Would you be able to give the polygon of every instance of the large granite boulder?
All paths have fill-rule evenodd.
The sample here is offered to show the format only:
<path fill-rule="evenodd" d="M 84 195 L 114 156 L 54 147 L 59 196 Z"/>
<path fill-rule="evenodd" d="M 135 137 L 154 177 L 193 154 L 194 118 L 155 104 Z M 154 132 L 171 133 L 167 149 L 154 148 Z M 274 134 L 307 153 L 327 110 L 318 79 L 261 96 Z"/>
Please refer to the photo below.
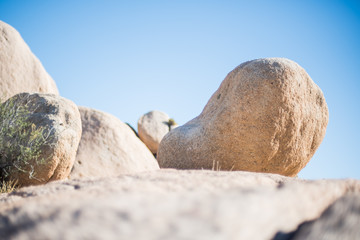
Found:
<path fill-rule="evenodd" d="M 69 178 L 92 177 L 116 176 L 120 174 L 154 170 L 158 170 L 159 166 L 156 160 L 149 150 L 139 138 L 135 134 L 129 126 L 118 119 L 113 115 L 89 108 L 83 107 L 79 107 L 82 123 L 82 135 L 76 157 L 75 163 Z"/>
<path fill-rule="evenodd" d="M 158 147 L 163 137 L 171 130 L 179 126 L 165 113 L 160 111 L 151 111 L 141 116 L 138 121 L 138 133 L 140 138 L 150 150 L 153 154 L 157 154 Z"/>
<path fill-rule="evenodd" d="M 272 239 L 279 232 L 291 232 L 304 222 L 317 219 L 327 207 L 339 198 L 351 192 L 360 194 L 360 180 L 328 180 L 308 181 L 271 174 L 244 172 L 230 172 L 199 170 L 186 171 L 185 170 L 163 170 L 117 176 L 109 178 L 68 180 L 52 182 L 46 185 L 23 188 L 9 194 L 0 194 L 0 239 L 9 239 L 13 240 L 26 239 L 127 239 L 135 240 L 142 239 L 170 239 L 174 240 L 195 239 Z M 340 239 L 348 239 L 349 234 L 344 231 Z M 353 225 L 351 233 L 359 229 L 359 225 Z M 336 232 L 342 225 L 336 225 L 332 231 Z M 354 213 L 348 212 L 346 216 L 352 217 Z"/>
<path fill-rule="evenodd" d="M 328 121 L 328 109 L 322 91 L 311 79 L 304 69 L 294 62 L 283 58 L 268 58 L 245 62 L 230 72 L 210 99 L 201 114 L 184 125 L 173 130 L 164 137 L 160 144 L 158 152 L 158 159 L 160 167 L 165 168 L 190 169 L 209 169 L 216 168 L 224 170 L 244 170 L 248 171 L 276 173 L 288 176 L 295 176 L 308 163 L 323 139 Z"/>
<path fill-rule="evenodd" d="M 0 96 L 1 100 L 5 100 L 13 95 L 24 92 L 28 92 L 32 93 L 36 92 L 41 93 L 49 93 L 58 95 L 58 90 L 55 83 L 46 71 L 39 60 L 37 58 L 31 51 L 18 32 L 12 27 L 4 22 L 0 21 Z"/>
<path fill-rule="evenodd" d="M 0 159 L 1 173 L 0 175 L 8 179 L 17 181 L 20 186 L 43 184 L 55 180 L 63 179 L 67 178 L 73 166 L 81 135 L 81 122 L 79 110 L 73 102 L 57 95 L 49 94 L 36 94 L 22 93 L 14 96 L 7 100 L 2 106 L 0 120 L 1 129 L 0 150 L 1 155 Z"/>

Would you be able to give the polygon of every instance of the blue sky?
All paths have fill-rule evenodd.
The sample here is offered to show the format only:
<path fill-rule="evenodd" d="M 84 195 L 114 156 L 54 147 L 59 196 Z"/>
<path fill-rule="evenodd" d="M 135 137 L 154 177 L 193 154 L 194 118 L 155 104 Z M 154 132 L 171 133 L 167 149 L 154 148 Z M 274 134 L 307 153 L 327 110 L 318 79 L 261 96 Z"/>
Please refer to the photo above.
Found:
<path fill-rule="evenodd" d="M 76 1 L 0 0 L 0 19 L 16 28 L 56 82 L 61 95 L 72 100 L 79 105 L 95 108 L 112 114 L 136 127 L 138 118 L 149 110 L 160 110 L 166 112 L 180 124 L 184 124 L 199 114 L 228 72 L 244 61 L 265 57 L 285 57 L 295 61 L 305 68 L 314 81 L 323 90 L 329 109 L 329 123 L 324 141 L 308 165 L 300 172 L 299 177 L 312 179 L 327 178 L 360 178 L 359 138 L 360 134 L 360 81 L 359 77 L 360 63 L 360 1 L 276 1 L 255 0 L 251 1 L 124 1 L 98 0 Z"/>

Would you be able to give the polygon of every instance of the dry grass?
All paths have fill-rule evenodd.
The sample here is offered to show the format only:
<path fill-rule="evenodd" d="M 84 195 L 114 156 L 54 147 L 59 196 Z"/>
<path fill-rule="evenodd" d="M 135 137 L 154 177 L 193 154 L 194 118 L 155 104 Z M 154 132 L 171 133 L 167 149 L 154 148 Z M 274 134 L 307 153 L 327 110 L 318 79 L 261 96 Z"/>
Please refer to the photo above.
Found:
<path fill-rule="evenodd" d="M 0 193 L 9 193 L 17 189 L 18 188 L 17 183 L 17 181 L 12 181 L 13 180 L 9 181 L 1 181 L 0 184 Z"/>
<path fill-rule="evenodd" d="M 215 161 L 214 159 L 212 166 L 212 169 L 210 170 L 217 171 L 221 171 L 221 167 L 219 163 L 219 161 Z M 233 165 L 230 170 L 226 170 L 229 171 L 233 171 L 233 170 L 235 166 L 236 165 Z"/>
<path fill-rule="evenodd" d="M 219 165 L 219 161 L 215 161 L 214 159 L 212 166 L 212 170 L 215 171 L 220 171 L 221 170 L 221 166 Z"/>

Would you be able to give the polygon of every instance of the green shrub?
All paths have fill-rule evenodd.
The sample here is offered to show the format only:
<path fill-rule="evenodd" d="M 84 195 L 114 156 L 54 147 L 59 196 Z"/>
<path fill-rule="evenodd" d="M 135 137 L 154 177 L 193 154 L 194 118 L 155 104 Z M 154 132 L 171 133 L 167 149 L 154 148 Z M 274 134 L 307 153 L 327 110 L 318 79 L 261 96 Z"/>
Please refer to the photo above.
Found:
<path fill-rule="evenodd" d="M 26 105 L 25 106 L 15 103 L 12 98 L 4 103 L 0 103 L 0 181 L 13 181 L 12 176 L 16 172 L 20 172 L 32 179 L 36 179 L 35 167 L 45 163 L 46 159 L 41 156 L 41 147 L 47 144 L 49 144 L 51 136 L 51 130 L 45 127 L 38 127 L 29 120 L 30 113 Z"/>
<path fill-rule="evenodd" d="M 173 126 L 177 124 L 173 118 L 170 118 L 168 122 L 169 127 Z"/>

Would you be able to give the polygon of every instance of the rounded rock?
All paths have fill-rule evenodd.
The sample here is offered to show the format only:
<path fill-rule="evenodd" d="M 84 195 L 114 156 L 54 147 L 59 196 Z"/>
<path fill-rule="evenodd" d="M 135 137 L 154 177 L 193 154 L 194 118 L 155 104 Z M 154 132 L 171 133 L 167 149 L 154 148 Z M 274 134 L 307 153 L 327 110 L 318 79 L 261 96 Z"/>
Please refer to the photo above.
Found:
<path fill-rule="evenodd" d="M 77 154 L 75 163 L 70 175 L 71 179 L 87 177 L 112 177 L 124 174 L 148 171 L 158 170 L 159 166 L 156 160 L 149 150 L 139 138 L 135 134 L 131 128 L 113 115 L 93 109 L 85 107 L 79 107 L 82 123 L 82 135 Z"/>
<path fill-rule="evenodd" d="M 46 71 L 39 60 L 31 51 L 18 32 L 12 27 L 4 22 L 0 21 L 0 96 L 1 100 L 5 100 L 12 96 L 22 92 L 37 93 L 42 93 L 59 94 L 57 87 L 54 81 Z"/>
<path fill-rule="evenodd" d="M 157 153 L 159 145 L 163 137 L 171 130 L 178 126 L 166 113 L 159 111 L 155 110 L 147 113 L 140 117 L 138 121 L 138 133 L 140 138 L 150 150 L 153 154 Z"/>
<path fill-rule="evenodd" d="M 294 177 L 309 161 L 319 146 L 325 134 L 328 121 L 328 109 L 322 91 L 312 80 L 303 68 L 293 61 L 282 58 L 264 58 L 243 63 L 229 73 L 218 89 L 210 99 L 200 115 L 182 126 L 175 129 L 165 136 L 159 145 L 158 158 L 160 167 L 184 169 L 207 169 L 236 170 L 275 173 Z"/>
<path fill-rule="evenodd" d="M 22 93 L 14 96 L 7 100 L 4 105 L 11 101 L 17 109 L 23 106 L 28 113 L 26 121 L 30 122 L 33 129 L 43 129 L 42 138 L 46 140 L 39 147 L 39 156 L 33 158 L 27 163 L 22 162 L 17 166 L 11 166 L 9 178 L 16 181 L 21 186 L 44 184 L 50 181 L 65 179 L 67 178 L 73 166 L 77 150 L 81 136 L 81 121 L 79 111 L 77 107 L 72 101 L 56 95 L 50 94 L 36 94 Z M 19 144 L 19 141 L 26 144 L 26 148 L 33 148 L 32 143 L 37 144 L 31 136 L 27 135 L 26 140 L 19 136 L 8 140 L 9 144 Z M 5 153 L 9 150 L 2 144 L 0 151 Z"/>

